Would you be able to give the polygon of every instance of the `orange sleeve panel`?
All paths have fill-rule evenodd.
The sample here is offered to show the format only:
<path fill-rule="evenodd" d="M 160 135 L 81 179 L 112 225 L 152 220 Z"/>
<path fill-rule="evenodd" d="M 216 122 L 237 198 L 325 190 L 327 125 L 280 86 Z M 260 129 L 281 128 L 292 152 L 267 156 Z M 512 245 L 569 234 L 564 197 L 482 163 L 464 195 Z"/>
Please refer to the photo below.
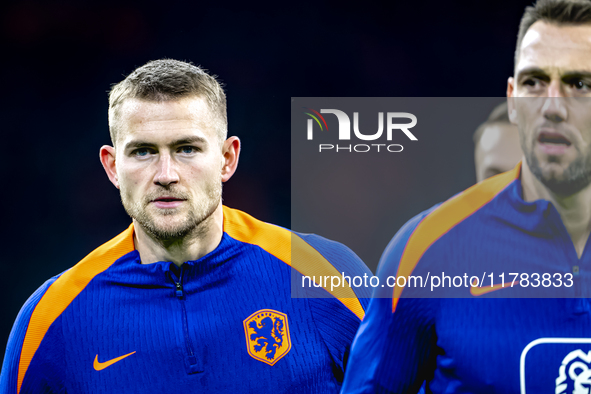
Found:
<path fill-rule="evenodd" d="M 117 259 L 134 250 L 133 233 L 133 223 L 129 228 L 108 242 L 93 251 L 76 265 L 61 275 L 47 290 L 36 306 L 31 316 L 25 336 L 20 356 L 17 385 L 17 393 L 20 393 L 23 380 L 34 355 L 51 325 L 83 290 L 94 277 L 109 268 Z"/>
<path fill-rule="evenodd" d="M 270 224 L 262 222 L 241 211 L 228 208 L 224 206 L 224 231 L 233 238 L 242 242 L 259 246 L 267 252 L 285 263 L 305 276 L 313 276 L 317 278 L 325 276 L 341 276 L 337 269 L 315 249 L 296 234 L 286 229 Z M 338 287 L 332 291 L 325 287 L 326 291 L 330 293 L 361 320 L 364 316 L 364 310 L 355 293 L 350 287 Z"/>
<path fill-rule="evenodd" d="M 520 175 L 521 164 L 520 163 L 512 170 L 486 180 L 473 186 L 445 202 L 422 220 L 411 235 L 404 250 L 398 267 L 397 276 L 409 277 L 427 249 L 440 238 L 458 224 L 473 214 L 489 202 Z M 395 287 L 393 293 L 392 312 L 394 312 L 404 287 Z"/>

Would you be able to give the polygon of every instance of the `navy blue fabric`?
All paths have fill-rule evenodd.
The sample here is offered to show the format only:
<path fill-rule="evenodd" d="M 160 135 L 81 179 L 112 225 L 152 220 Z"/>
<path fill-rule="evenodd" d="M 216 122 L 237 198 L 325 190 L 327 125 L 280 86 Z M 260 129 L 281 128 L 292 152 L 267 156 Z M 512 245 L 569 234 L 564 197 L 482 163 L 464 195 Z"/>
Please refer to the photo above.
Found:
<path fill-rule="evenodd" d="M 20 357 L 20 353 L 31 316 L 37 304 L 49 287 L 60 276 L 58 275 L 48 280 L 30 296 L 26 303 L 21 309 L 18 315 L 15 323 L 11 331 L 5 354 L 2 370 L 0 377 L 0 393 L 10 393 L 14 392 L 17 386 L 18 372 Z"/>
<path fill-rule="evenodd" d="M 455 226 L 428 247 L 411 274 L 425 278 L 427 274 L 470 275 L 494 274 L 494 284 L 502 283 L 498 275 L 502 273 L 547 273 L 564 275 L 579 271 L 573 278 L 572 286 L 547 289 L 517 286 L 505 288 L 476 297 L 465 287 L 452 288 L 438 293 L 441 297 L 423 298 L 429 290 L 405 288 L 392 314 L 392 288 L 388 289 L 388 298 L 376 298 L 372 300 L 355 339 L 342 393 L 416 393 L 424 382 L 426 393 L 498 393 L 543 392 L 572 393 L 576 384 L 587 389 L 591 383 L 591 307 L 587 297 L 591 297 L 591 250 L 588 242 L 580 260 L 556 209 L 548 201 L 540 200 L 530 203 L 523 201 L 520 180 L 515 180 L 489 202 Z M 384 282 L 389 275 L 396 275 L 402 254 L 410 236 L 420 238 L 422 234 L 416 227 L 433 210 L 450 208 L 434 207 L 411 220 L 399 231 L 383 254 L 377 273 Z M 385 296 L 384 290 L 380 289 L 375 296 Z M 513 278 L 507 275 L 504 282 L 510 282 Z"/>
<path fill-rule="evenodd" d="M 314 288 L 307 292 L 309 303 L 312 307 L 314 322 L 333 358 L 335 376 L 341 376 L 338 380 L 343 381 L 341 374 L 344 372 L 348 359 L 351 343 L 359 324 L 355 320 L 343 322 L 343 316 L 351 315 L 348 309 L 339 301 L 332 297 L 323 289 L 318 289 L 324 295 L 314 294 Z M 343 273 L 348 276 L 372 276 L 371 271 L 363 264 L 359 264 L 360 259 L 354 252 L 346 248 L 341 244 L 313 234 L 294 233 L 319 252 L 326 260 L 330 262 L 339 274 Z M 367 309 L 371 294 L 368 287 L 357 287 L 351 286 L 365 311 Z M 301 284 L 301 275 L 293 275 L 292 271 L 292 279 L 297 284 Z"/>
<path fill-rule="evenodd" d="M 181 268 L 169 262 L 141 265 L 138 251 L 134 251 L 120 258 L 105 271 L 95 276 L 51 326 L 34 357 L 24 379 L 21 393 L 162 393 L 166 392 L 277 393 L 334 393 L 339 391 L 344 374 L 344 363 L 360 320 L 336 298 L 311 299 L 291 297 L 290 279 L 291 267 L 256 245 L 240 242 L 224 233 L 220 246 L 199 260 L 186 262 Z M 287 315 L 292 349 L 272 366 L 249 355 L 243 321 L 254 313 L 265 308 Z M 39 302 L 40 296 L 34 296 L 24 307 L 15 324 L 2 374 L 2 393 L 15 393 L 18 357 L 31 308 Z M 329 242 L 330 258 L 338 260 L 340 255 L 357 271 L 370 272 L 348 248 L 315 236 L 313 240 L 317 248 Z M 100 371 L 93 368 L 95 356 L 100 363 L 131 353 L 136 352 Z M 183 283 L 181 293 L 176 283 Z"/>

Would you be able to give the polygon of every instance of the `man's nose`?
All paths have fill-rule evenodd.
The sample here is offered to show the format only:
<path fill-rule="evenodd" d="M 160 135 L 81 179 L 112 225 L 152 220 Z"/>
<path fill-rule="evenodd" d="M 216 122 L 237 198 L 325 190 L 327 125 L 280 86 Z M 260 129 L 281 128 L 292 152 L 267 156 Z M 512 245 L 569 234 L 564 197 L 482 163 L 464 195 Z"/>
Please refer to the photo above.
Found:
<path fill-rule="evenodd" d="M 563 84 L 562 83 L 559 79 L 552 78 L 548 86 L 547 93 L 547 97 L 556 98 L 565 97 L 565 93 Z"/>
<path fill-rule="evenodd" d="M 566 98 L 564 92 L 562 84 L 557 79 L 548 86 L 547 97 L 544 102 L 542 109 L 543 116 L 548 120 L 555 123 L 559 123 L 567 120 L 568 112 L 565 103 Z"/>
<path fill-rule="evenodd" d="M 170 154 L 162 153 L 157 163 L 157 171 L 154 179 L 154 183 L 164 186 L 167 186 L 171 184 L 178 183 L 179 179 L 178 172 L 176 166 L 176 164 L 173 160 Z"/>

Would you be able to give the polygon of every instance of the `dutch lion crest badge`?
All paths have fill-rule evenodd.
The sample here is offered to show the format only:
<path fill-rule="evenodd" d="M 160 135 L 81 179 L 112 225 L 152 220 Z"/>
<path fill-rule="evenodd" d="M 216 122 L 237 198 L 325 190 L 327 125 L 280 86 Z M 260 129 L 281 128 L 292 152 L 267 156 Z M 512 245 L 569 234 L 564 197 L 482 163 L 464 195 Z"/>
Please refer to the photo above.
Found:
<path fill-rule="evenodd" d="M 268 309 L 264 309 L 254 313 L 247 318 L 243 322 L 246 338 L 247 348 L 249 355 L 255 359 L 272 366 L 289 352 L 291 348 L 291 343 L 287 315 L 277 311 Z"/>

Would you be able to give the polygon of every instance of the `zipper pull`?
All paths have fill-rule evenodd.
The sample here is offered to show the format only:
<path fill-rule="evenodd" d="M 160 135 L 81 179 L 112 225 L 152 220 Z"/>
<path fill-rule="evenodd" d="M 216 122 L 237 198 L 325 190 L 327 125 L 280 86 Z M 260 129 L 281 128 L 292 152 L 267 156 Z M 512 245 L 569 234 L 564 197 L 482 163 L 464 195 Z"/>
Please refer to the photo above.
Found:
<path fill-rule="evenodd" d="M 180 299 L 184 298 L 183 297 L 183 287 L 181 283 L 179 282 L 175 282 L 176 288 L 176 296 Z"/>

